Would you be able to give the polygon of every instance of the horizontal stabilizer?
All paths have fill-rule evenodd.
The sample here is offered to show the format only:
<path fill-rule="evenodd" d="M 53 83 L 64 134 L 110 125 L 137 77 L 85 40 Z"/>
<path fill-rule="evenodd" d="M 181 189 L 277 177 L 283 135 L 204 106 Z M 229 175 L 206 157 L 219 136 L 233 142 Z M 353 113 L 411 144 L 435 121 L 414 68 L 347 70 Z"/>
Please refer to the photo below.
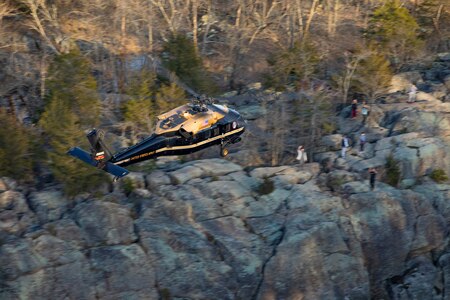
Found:
<path fill-rule="evenodd" d="M 90 154 L 82 149 L 77 147 L 72 147 L 68 152 L 68 154 L 83 161 L 84 162 L 95 167 L 98 167 L 99 162 L 93 159 Z M 102 169 L 118 178 L 126 176 L 129 172 L 129 171 L 125 169 L 110 162 L 106 162 L 105 166 Z"/>

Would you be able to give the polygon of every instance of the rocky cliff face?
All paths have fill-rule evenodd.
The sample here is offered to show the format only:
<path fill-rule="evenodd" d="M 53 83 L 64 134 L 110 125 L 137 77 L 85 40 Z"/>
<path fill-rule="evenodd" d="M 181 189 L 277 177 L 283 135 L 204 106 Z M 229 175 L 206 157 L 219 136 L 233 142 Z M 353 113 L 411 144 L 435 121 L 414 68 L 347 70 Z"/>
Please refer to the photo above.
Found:
<path fill-rule="evenodd" d="M 393 91 L 383 102 L 372 106 L 367 124 L 346 118 L 344 110 L 339 121 L 339 133 L 323 137 L 315 157 L 316 164 L 244 168 L 236 162 L 242 161 L 242 152 L 231 154 L 233 162 L 220 159 L 197 160 L 186 163 L 168 160 L 159 160 L 157 169 L 149 173 L 133 173 L 129 175 L 135 187 L 131 193 L 122 181 L 114 185 L 102 196 L 80 195 L 74 199 L 67 199 L 57 187 L 39 191 L 30 190 L 7 178 L 0 179 L 0 299 L 319 299 L 450 299 L 450 252 L 448 235 L 450 227 L 450 184 L 436 184 L 429 177 L 437 168 L 450 174 L 450 107 L 441 94 L 422 92 L 416 103 L 406 104 L 406 95 Z M 368 167 L 379 167 L 378 179 L 386 178 L 385 164 L 388 156 L 392 156 L 398 164 L 400 173 L 398 189 L 378 181 L 375 190 L 370 190 L 366 175 Z M 368 142 L 364 151 L 359 153 L 356 143 L 345 159 L 339 157 L 342 134 L 348 134 L 355 143 L 362 131 L 366 132 Z M 417 80 L 430 73 L 413 73 Z M 411 78 L 409 73 L 402 75 L 402 82 Z"/>
<path fill-rule="evenodd" d="M 450 219 L 450 185 L 425 182 L 407 190 L 396 189 L 378 182 L 375 191 L 369 191 L 368 182 L 350 171 L 336 170 L 334 175 L 320 173 L 318 164 L 312 163 L 301 166 L 282 166 L 245 170 L 239 165 L 219 159 L 209 159 L 180 164 L 161 164 L 158 169 L 148 174 L 132 173 L 136 189 L 126 197 L 120 185 L 101 199 L 87 195 L 67 200 L 57 189 L 34 192 L 25 191 L 13 181 L 3 178 L 0 182 L 0 299 L 353 299 L 447 299 L 450 295 L 450 254 L 448 250 L 448 231 Z M 324 183 L 327 176 L 340 176 L 342 189 L 332 193 Z"/>

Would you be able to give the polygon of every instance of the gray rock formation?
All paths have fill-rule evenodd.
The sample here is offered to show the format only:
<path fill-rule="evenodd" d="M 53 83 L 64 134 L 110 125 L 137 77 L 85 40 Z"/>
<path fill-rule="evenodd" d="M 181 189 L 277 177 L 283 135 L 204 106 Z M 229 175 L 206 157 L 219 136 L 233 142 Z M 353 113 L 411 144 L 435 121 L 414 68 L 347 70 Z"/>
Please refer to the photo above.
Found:
<path fill-rule="evenodd" d="M 322 175 L 317 164 L 255 168 L 246 172 L 239 165 L 219 159 L 212 159 L 180 164 L 177 170 L 158 169 L 148 174 L 133 174 L 136 190 L 128 196 L 116 191 L 101 198 L 67 199 L 54 190 L 23 194 L 17 185 L 10 186 L 0 179 L 0 299 L 292 299 L 445 299 L 448 292 L 446 279 L 450 274 L 448 239 L 450 216 L 450 186 L 430 183 L 414 186 L 414 190 L 399 190 L 378 182 L 375 191 L 369 191 L 368 182 L 357 173 L 341 170 Z M 424 147 L 421 143 L 412 145 L 412 134 L 397 139 L 415 151 Z M 378 152 L 390 147 L 391 142 L 377 143 Z"/>

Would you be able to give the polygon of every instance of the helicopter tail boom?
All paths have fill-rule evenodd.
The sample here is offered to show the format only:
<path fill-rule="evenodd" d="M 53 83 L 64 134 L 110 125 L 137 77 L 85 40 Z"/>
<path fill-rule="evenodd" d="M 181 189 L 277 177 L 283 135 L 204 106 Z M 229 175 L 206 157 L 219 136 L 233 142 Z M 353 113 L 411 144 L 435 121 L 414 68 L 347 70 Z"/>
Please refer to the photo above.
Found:
<path fill-rule="evenodd" d="M 74 147 L 69 150 L 68 154 L 88 164 L 103 170 L 113 175 L 117 178 L 125 176 L 129 173 L 129 171 L 119 166 L 117 166 L 110 161 L 112 157 L 111 151 L 109 149 L 103 141 L 104 133 L 102 130 L 93 129 L 87 134 L 87 138 L 91 146 L 91 153 L 88 152 L 78 147 Z"/>
<path fill-rule="evenodd" d="M 125 176 L 130 173 L 129 172 L 129 171 L 122 167 L 116 165 L 110 162 L 101 162 L 97 160 L 94 159 L 91 154 L 84 150 L 78 147 L 72 147 L 68 152 L 68 154 L 88 164 L 101 169 L 113 175 L 117 178 L 120 178 Z"/>

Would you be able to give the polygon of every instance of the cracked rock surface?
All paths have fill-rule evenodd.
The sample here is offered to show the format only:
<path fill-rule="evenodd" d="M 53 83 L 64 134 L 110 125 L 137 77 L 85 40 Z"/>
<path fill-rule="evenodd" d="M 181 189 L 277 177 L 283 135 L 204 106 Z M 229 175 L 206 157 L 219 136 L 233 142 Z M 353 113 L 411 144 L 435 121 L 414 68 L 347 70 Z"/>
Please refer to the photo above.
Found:
<path fill-rule="evenodd" d="M 17 184 L 5 185 L 11 179 L 0 179 L 0 206 L 0 299 L 371 299 L 445 299 L 449 297 L 450 257 L 448 238 L 450 215 L 450 185 L 426 182 L 411 189 L 397 189 L 379 182 L 374 192 L 368 189 L 368 182 L 355 173 L 338 170 L 328 174 L 320 174 L 319 166 L 313 163 L 302 166 L 285 166 L 247 170 L 234 163 L 219 159 L 209 159 L 181 164 L 177 170 L 160 168 L 148 174 L 135 174 L 136 190 L 126 197 L 118 183 L 111 193 L 99 198 L 87 196 L 69 200 L 56 190 L 24 193 Z M 321 176 L 333 183 L 333 189 L 321 183 Z M 410 149 L 426 147 L 419 142 Z"/>

